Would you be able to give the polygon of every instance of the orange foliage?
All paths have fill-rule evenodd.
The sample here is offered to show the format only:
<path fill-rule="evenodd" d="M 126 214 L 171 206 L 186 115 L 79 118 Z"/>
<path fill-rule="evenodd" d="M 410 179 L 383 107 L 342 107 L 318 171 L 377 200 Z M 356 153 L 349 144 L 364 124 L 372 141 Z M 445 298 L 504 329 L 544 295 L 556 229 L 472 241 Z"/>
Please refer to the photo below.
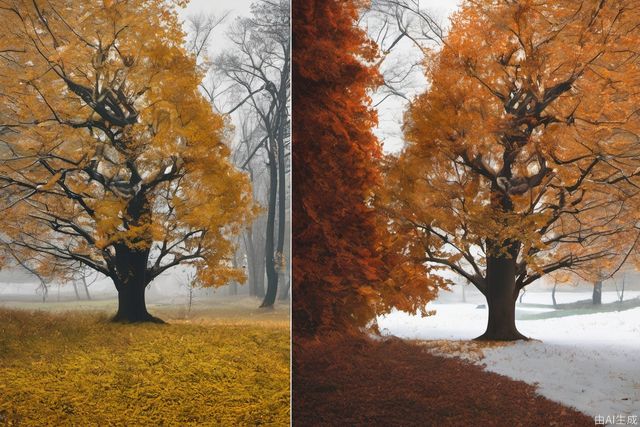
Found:
<path fill-rule="evenodd" d="M 640 37 L 637 25 L 640 9 L 635 1 L 602 2 L 594 0 L 552 2 L 483 0 L 465 2 L 453 18 L 451 30 L 441 51 L 426 65 L 430 89 L 413 101 L 405 119 L 406 148 L 389 170 L 385 208 L 394 212 L 396 228 L 413 235 L 411 241 L 422 246 L 420 259 L 449 269 L 473 283 L 487 296 L 493 284 L 487 274 L 488 260 L 512 259 L 515 276 L 514 300 L 520 289 L 546 274 L 563 269 L 577 270 L 586 275 L 613 269 L 634 244 L 637 233 L 637 180 L 640 163 L 639 126 L 637 111 L 640 78 L 637 47 Z M 507 273 L 497 268 L 493 277 L 499 280 Z"/>

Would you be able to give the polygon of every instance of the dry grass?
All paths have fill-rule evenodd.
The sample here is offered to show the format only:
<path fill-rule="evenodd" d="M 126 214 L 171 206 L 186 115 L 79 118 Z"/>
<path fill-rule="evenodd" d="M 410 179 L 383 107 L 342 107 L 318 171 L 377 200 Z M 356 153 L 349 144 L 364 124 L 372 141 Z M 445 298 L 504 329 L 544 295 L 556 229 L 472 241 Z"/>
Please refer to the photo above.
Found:
<path fill-rule="evenodd" d="M 260 315 L 236 318 L 224 316 L 219 320 L 204 316 L 163 325 L 150 324 L 136 325 L 111 324 L 106 313 L 70 312 L 52 313 L 2 309 L 0 313 L 0 421 L 10 425 L 150 425 L 289 425 L 289 328 L 285 319 L 260 320 Z"/>
<path fill-rule="evenodd" d="M 424 348 L 433 355 L 445 357 L 454 357 L 473 362 L 480 362 L 484 357 L 484 350 L 499 347 L 512 346 L 516 341 L 507 342 L 501 341 L 447 340 L 407 340 L 407 342 L 412 343 L 417 346 Z"/>

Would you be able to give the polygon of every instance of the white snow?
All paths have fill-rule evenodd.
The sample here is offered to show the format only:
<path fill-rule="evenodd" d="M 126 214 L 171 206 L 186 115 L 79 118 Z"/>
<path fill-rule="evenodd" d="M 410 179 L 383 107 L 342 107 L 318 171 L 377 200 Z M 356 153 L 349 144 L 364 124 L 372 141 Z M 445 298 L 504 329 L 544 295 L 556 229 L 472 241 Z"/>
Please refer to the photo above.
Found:
<path fill-rule="evenodd" d="M 485 369 L 538 386 L 538 392 L 545 397 L 575 408 L 591 416 L 609 416 L 640 417 L 640 307 L 621 311 L 604 312 L 534 320 L 518 320 L 517 324 L 520 331 L 535 340 L 483 349 L 484 357 L 479 363 L 486 365 Z M 379 319 L 379 325 L 383 334 L 418 340 L 468 340 L 480 335 L 485 329 L 487 317 L 486 309 L 478 307 L 479 300 L 472 303 L 441 303 L 429 304 L 428 308 L 437 310 L 437 314 L 426 318 L 408 315 L 397 311 Z M 517 312 L 529 314 L 553 311 L 550 299 L 550 292 L 525 294 L 523 303 L 550 304 L 548 308 L 519 307 Z M 589 299 L 591 294 L 584 292 L 557 292 L 556 297 L 558 304 Z M 603 292 L 603 302 L 616 301 L 616 292 Z M 640 292 L 627 292 L 624 300 L 637 297 Z"/>

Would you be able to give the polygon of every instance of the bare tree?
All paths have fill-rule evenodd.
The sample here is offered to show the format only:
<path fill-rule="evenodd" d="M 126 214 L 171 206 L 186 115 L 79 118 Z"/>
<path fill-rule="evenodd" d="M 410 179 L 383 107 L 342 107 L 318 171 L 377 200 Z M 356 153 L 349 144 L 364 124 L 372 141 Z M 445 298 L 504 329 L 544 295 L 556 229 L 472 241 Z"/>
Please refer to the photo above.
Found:
<path fill-rule="evenodd" d="M 290 58 L 289 1 L 263 1 L 253 3 L 251 17 L 238 18 L 227 36 L 234 47 L 210 60 L 207 47 L 211 42 L 214 30 L 227 16 L 215 17 L 196 16 L 188 18 L 188 29 L 191 33 L 189 47 L 208 71 L 201 87 L 215 110 L 233 122 L 236 132 L 232 147 L 234 164 L 249 173 L 253 186 L 254 199 L 267 208 L 267 213 L 256 218 L 243 234 L 242 240 L 249 278 L 249 294 L 263 299 L 262 307 L 271 307 L 275 301 L 279 283 L 286 284 L 279 295 L 288 295 L 286 276 L 288 271 L 290 258 L 286 241 L 290 220 L 287 209 L 289 186 L 287 181 L 289 146 L 289 105 L 290 89 L 289 76 Z M 265 272 L 267 280 L 267 293 L 264 288 Z"/>
<path fill-rule="evenodd" d="M 266 153 L 269 179 L 265 247 L 265 265 L 267 280 L 267 288 L 261 307 L 272 307 L 277 296 L 278 284 L 285 275 L 287 260 L 284 250 L 286 229 L 288 224 L 286 212 L 287 188 L 287 160 L 290 136 L 289 110 L 290 94 L 290 36 L 289 1 L 281 0 L 277 2 L 267 1 L 257 2 L 252 5 L 252 18 L 238 18 L 229 36 L 235 48 L 218 56 L 215 62 L 216 70 L 226 77 L 231 87 L 244 93 L 239 103 L 245 103 L 251 107 L 259 119 L 259 130 L 262 136 L 258 144 L 250 151 L 241 166 L 245 168 L 260 150 Z"/>
<path fill-rule="evenodd" d="M 619 302 L 623 302 L 624 298 L 625 287 L 626 277 L 626 273 L 623 273 L 621 287 L 619 290 L 617 282 L 613 282 L 615 283 L 617 297 Z"/>

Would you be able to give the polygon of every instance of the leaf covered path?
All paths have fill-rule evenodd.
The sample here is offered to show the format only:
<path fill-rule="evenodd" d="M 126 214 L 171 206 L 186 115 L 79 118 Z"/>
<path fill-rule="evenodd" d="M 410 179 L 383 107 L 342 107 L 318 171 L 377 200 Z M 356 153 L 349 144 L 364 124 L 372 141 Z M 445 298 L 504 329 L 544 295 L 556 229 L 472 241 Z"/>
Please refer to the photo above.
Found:
<path fill-rule="evenodd" d="M 423 348 L 395 339 L 378 342 L 362 339 L 331 339 L 294 344 L 293 388 L 295 392 L 293 400 L 293 420 L 295 426 L 339 425 L 466 426 L 471 425 L 494 426 L 580 426 L 593 425 L 593 419 L 583 414 L 542 397 L 535 393 L 535 387 L 484 370 L 480 367 L 456 359 L 439 357 L 426 352 Z"/>

